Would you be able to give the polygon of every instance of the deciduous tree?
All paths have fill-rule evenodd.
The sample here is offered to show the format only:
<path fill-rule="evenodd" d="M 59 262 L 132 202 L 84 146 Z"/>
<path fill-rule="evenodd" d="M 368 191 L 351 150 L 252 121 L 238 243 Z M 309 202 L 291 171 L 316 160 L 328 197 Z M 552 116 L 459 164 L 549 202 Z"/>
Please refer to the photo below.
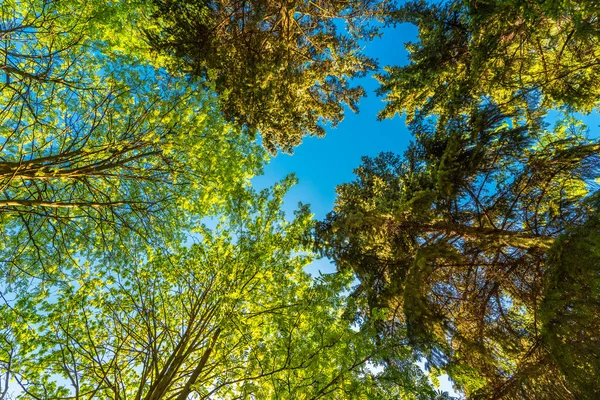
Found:
<path fill-rule="evenodd" d="M 371 398 L 410 398 L 429 399 L 432 392 L 404 346 L 389 348 L 378 346 L 371 331 L 352 327 L 344 317 L 345 297 L 342 293 L 351 281 L 351 275 L 337 274 L 314 281 L 302 270 L 311 257 L 300 241 L 312 224 L 308 208 L 302 207 L 291 222 L 287 222 L 280 210 L 283 196 L 292 181 L 288 179 L 270 191 L 258 193 L 242 189 L 229 199 L 219 224 L 213 230 L 203 227 L 190 246 L 174 246 L 171 253 L 149 251 L 129 260 L 92 264 L 68 281 L 46 286 L 54 294 L 39 300 L 27 293 L 18 292 L 0 308 L 5 323 L 0 346 L 0 367 L 5 377 L 17 383 L 12 387 L 18 398 L 114 398 L 159 399 L 214 398 L 355 398 L 362 395 Z M 384 373 L 375 373 L 371 368 L 382 363 L 394 353 L 397 365 Z"/>
<path fill-rule="evenodd" d="M 150 65 L 140 57 L 114 52 L 111 42 L 99 41 L 103 35 L 93 31 L 107 11 L 94 2 L 78 8 L 70 1 L 58 2 L 34 0 L 28 2 L 3 2 L 0 28 L 3 81 L 0 85 L 0 228 L 5 239 L 0 245 L 0 276 L 8 283 L 60 279 L 61 270 L 80 265 L 75 259 L 101 257 L 107 252 L 114 252 L 129 240 L 159 246 L 162 239 L 172 239 L 212 212 L 211 208 L 225 197 L 227 192 L 259 170 L 263 155 L 260 149 L 224 122 L 211 95 Z"/>

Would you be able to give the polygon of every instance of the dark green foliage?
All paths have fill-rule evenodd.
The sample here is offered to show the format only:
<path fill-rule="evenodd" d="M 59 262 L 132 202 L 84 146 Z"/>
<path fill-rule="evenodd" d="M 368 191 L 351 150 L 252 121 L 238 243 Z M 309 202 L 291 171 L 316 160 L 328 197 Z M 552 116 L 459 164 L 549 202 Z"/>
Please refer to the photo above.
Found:
<path fill-rule="evenodd" d="M 600 388 L 598 384 L 600 372 L 600 221 L 596 215 L 583 226 L 571 230 L 557 242 L 550 257 L 549 263 L 551 270 L 548 277 L 545 297 L 540 313 L 543 323 L 543 337 L 562 373 L 566 376 L 578 399 L 596 399 L 600 397 Z"/>
<path fill-rule="evenodd" d="M 419 40 L 406 46 L 410 52 L 410 65 L 389 67 L 379 78 L 388 104 L 379 117 L 384 118 L 405 112 L 416 140 L 402 158 L 387 154 L 363 162 L 355 182 L 339 186 L 336 208 L 317 229 L 323 250 L 342 268 L 351 268 L 361 281 L 354 295 L 363 299 L 362 317 L 368 319 L 386 309 L 386 323 L 377 322 L 385 338 L 405 333 L 416 350 L 427 357 L 430 369 L 447 373 L 469 398 L 520 399 L 570 399 L 598 395 L 590 388 L 599 375 L 591 346 L 596 337 L 591 331 L 597 315 L 597 295 L 573 288 L 593 281 L 589 271 L 581 274 L 586 280 L 562 279 L 575 271 L 555 266 L 576 264 L 569 260 L 548 262 L 549 251 L 558 237 L 572 229 L 564 243 L 579 241 L 591 226 L 587 221 L 597 210 L 589 199 L 598 171 L 600 142 L 587 140 L 581 125 L 569 117 L 547 132 L 543 119 L 550 108 L 588 112 L 598 107 L 600 70 L 598 1 L 569 2 L 565 1 L 460 0 L 438 3 L 412 0 L 390 15 L 389 23 L 412 23 L 419 28 Z M 549 269 L 553 278 L 543 311 L 544 283 Z M 558 306 L 575 299 L 586 305 L 566 309 Z M 581 240 L 593 258 L 596 242 Z M 567 254 L 578 254 L 573 244 Z"/>
<path fill-rule="evenodd" d="M 419 40 L 406 46 L 411 53 L 409 65 L 402 67 L 388 67 L 386 73 L 379 77 L 382 84 L 380 92 L 386 95 L 387 105 L 381 116 L 389 117 L 397 113 L 407 112 L 409 119 L 418 114 L 442 114 L 466 110 L 485 99 L 494 101 L 506 112 L 517 112 L 534 119 L 538 110 L 566 105 L 580 111 L 590 111 L 597 106 L 600 93 L 597 83 L 600 76 L 600 24 L 597 17 L 600 11 L 600 3 L 594 0 L 574 1 L 488 0 L 457 0 L 435 4 L 418 0 L 407 3 L 390 17 L 392 23 L 409 22 L 419 27 Z"/>
<path fill-rule="evenodd" d="M 366 19 L 378 16 L 387 6 L 388 1 L 352 0 L 339 2 L 298 0 L 282 2 L 268 0 L 254 1 L 226 0 L 205 1 L 195 0 L 153 0 L 158 9 L 153 16 L 160 28 L 147 30 L 146 34 L 151 46 L 157 51 L 174 57 L 174 68 L 199 78 L 221 95 L 223 113 L 227 119 L 245 126 L 253 133 L 260 131 L 265 147 L 273 153 L 279 148 L 287 152 L 300 143 L 305 134 L 324 136 L 324 123 L 335 125 L 343 119 L 345 105 L 356 112 L 358 102 L 365 92 L 361 87 L 352 87 L 349 82 L 351 78 L 363 76 L 375 68 L 375 62 L 361 53 L 357 40 L 372 38 L 376 32 L 365 24 Z"/>
<path fill-rule="evenodd" d="M 566 227 L 583 224 L 592 207 L 587 203 L 588 185 L 597 174 L 599 142 L 585 139 L 582 129 L 573 121 L 559 123 L 552 132 L 521 124 L 503 114 L 495 107 L 487 106 L 467 116 L 416 121 L 412 127 L 416 141 L 401 158 L 388 153 L 373 160 L 367 158 L 357 170 L 357 181 L 339 186 L 335 209 L 317 229 L 324 253 L 334 259 L 340 268 L 351 268 L 361 281 L 354 295 L 364 299 L 362 318 L 370 319 L 377 310 L 384 310 L 386 323 L 378 322 L 383 335 L 388 337 L 406 333 L 416 350 L 427 358 L 432 368 L 447 373 L 470 398 L 570 398 L 568 385 L 540 343 L 539 306 L 543 298 L 543 278 L 546 272 L 547 250 Z"/>

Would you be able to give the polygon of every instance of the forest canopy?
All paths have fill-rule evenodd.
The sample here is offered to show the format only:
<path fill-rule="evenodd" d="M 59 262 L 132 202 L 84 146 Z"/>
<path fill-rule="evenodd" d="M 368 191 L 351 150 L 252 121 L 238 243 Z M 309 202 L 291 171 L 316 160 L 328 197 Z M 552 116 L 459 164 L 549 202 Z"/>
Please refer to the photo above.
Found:
<path fill-rule="evenodd" d="M 324 136 L 324 124 L 337 125 L 343 118 L 346 107 L 357 113 L 359 100 L 366 94 L 363 88 L 349 83 L 353 78 L 362 77 L 376 68 L 376 62 L 362 52 L 360 42 L 373 39 L 379 29 L 374 20 L 383 17 L 390 5 L 388 0 L 314 1 L 297 0 L 293 1 L 185 0 L 153 0 L 157 10 L 151 15 L 157 23 L 157 28 L 145 30 L 150 45 L 157 52 L 174 56 L 174 68 L 199 78 L 221 95 L 221 109 L 225 118 L 243 125 L 252 133 L 260 132 L 265 147 L 274 154 L 279 149 L 287 152 L 300 143 L 304 135 Z"/>
<path fill-rule="evenodd" d="M 386 152 L 375 158 L 364 158 L 353 182 L 338 186 L 335 209 L 317 227 L 317 246 L 343 270 L 353 270 L 360 281 L 352 296 L 362 299 L 361 319 L 373 321 L 384 337 L 406 336 L 413 349 L 427 359 L 426 367 L 434 374 L 446 373 L 468 399 L 594 399 L 599 394 L 590 382 L 597 380 L 599 363 L 594 351 L 598 317 L 595 224 L 597 214 L 598 134 L 577 119 L 576 113 L 596 110 L 599 97 L 595 91 L 598 69 L 598 11 L 596 2 L 489 1 L 407 2 L 387 16 L 391 24 L 410 22 L 419 28 L 418 40 L 407 44 L 410 59 L 408 65 L 387 67 L 378 77 L 387 104 L 379 118 L 391 118 L 397 113 L 406 115 L 414 141 L 402 156 Z"/>
<path fill-rule="evenodd" d="M 441 2 L 374 0 L 149 0 L 145 1 L 5 0 L 0 4 L 0 335 L 0 399 L 399 399 L 451 399 L 453 395 L 438 389 L 440 376 L 448 376 L 457 395 L 472 399 L 597 399 L 600 368 L 599 192 L 600 142 L 595 126 L 586 126 L 581 116 L 598 109 L 600 9 L 596 2 L 486 0 Z M 277 152 L 291 153 L 308 136 L 322 136 L 357 108 L 366 91 L 357 79 L 375 76 L 385 105 L 378 118 L 405 117 L 413 141 L 403 153 L 364 157 L 353 182 L 338 185 L 335 206 L 323 220 L 315 221 L 308 205 L 302 203 L 286 214 L 285 196 L 297 180 L 290 175 L 258 191 L 252 181 Z M 416 25 L 419 37 L 407 45 L 409 63 L 382 68 L 367 50 L 372 41 L 405 23 Z M 335 273 L 308 274 L 307 266 L 321 255 L 335 263 Z"/>

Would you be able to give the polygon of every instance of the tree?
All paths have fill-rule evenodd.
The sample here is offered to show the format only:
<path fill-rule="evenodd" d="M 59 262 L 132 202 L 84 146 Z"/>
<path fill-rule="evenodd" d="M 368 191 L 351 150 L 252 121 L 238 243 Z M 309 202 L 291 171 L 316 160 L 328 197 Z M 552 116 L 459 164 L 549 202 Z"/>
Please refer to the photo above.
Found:
<path fill-rule="evenodd" d="M 69 86 L 77 86 L 83 77 L 73 75 L 71 70 L 75 61 L 83 52 L 82 44 L 85 40 L 86 24 L 91 19 L 89 14 L 65 7 L 61 8 L 50 0 L 33 0 L 25 3 L 11 0 L 7 0 L 0 5 L 0 38 L 2 45 L 0 49 L 0 71 L 2 75 L 2 94 L 6 95 L 11 92 L 23 92 L 30 84 L 48 82 L 59 83 Z"/>
<path fill-rule="evenodd" d="M 392 23 L 408 22 L 418 26 L 419 40 L 406 46 L 410 54 L 410 64 L 404 67 L 392 66 L 379 78 L 382 83 L 380 93 L 386 95 L 387 106 L 380 117 L 390 117 L 397 113 L 406 112 L 409 120 L 420 114 L 439 114 L 458 112 L 478 104 L 482 99 L 496 103 L 507 113 L 518 112 L 534 120 L 540 110 L 567 106 L 577 111 L 588 112 L 597 107 L 600 95 L 595 84 L 600 75 L 598 38 L 600 33 L 597 22 L 599 7 L 596 1 L 563 2 L 557 1 L 519 1 L 501 0 L 479 1 L 453 1 L 434 4 L 419 0 L 408 2 L 389 17 Z"/>
<path fill-rule="evenodd" d="M 540 309 L 544 296 L 544 280 L 548 273 L 548 251 L 565 228 L 583 225 L 595 208 L 590 202 L 589 186 L 597 174 L 599 141 L 584 138 L 585 129 L 573 119 L 559 122 L 552 132 L 521 124 L 490 105 L 471 114 L 416 121 L 412 127 L 416 140 L 401 158 L 387 152 L 374 159 L 364 158 L 363 165 L 356 170 L 357 181 L 339 186 L 335 209 L 317 228 L 319 242 L 325 254 L 333 258 L 339 268 L 355 271 L 360 283 L 353 295 L 362 299 L 362 316 L 368 320 L 378 313 L 385 313 L 387 323 L 380 323 L 378 328 L 386 338 L 406 334 L 415 349 L 427 359 L 431 370 L 447 373 L 470 398 L 573 398 L 570 383 L 561 373 L 542 343 Z"/>
<path fill-rule="evenodd" d="M 171 253 L 150 250 L 127 261 L 90 264 L 70 281 L 47 286 L 53 294 L 40 300 L 27 293 L 10 293 L 16 297 L 0 308 L 5 326 L 0 344 L 0 367 L 4 376 L 17 382 L 16 398 L 134 398 L 138 399 L 189 398 L 355 398 L 361 394 L 376 398 L 430 398 L 431 390 L 404 348 L 389 349 L 377 346 L 369 330 L 353 329 L 343 316 L 346 300 L 340 293 L 350 284 L 351 275 L 337 274 L 315 281 L 302 270 L 311 257 L 300 243 L 312 223 L 307 207 L 300 208 L 291 222 L 286 221 L 280 209 L 283 196 L 293 181 L 289 179 L 269 190 L 258 193 L 242 188 L 228 200 L 219 224 L 213 231 L 203 226 L 191 245 L 174 246 Z M 405 364 L 393 381 L 381 380 L 368 366 L 381 363 L 382 355 L 405 353 Z"/>
<path fill-rule="evenodd" d="M 600 301 L 599 257 L 600 241 L 598 216 L 594 215 L 582 226 L 570 229 L 558 239 L 549 256 L 549 270 L 547 277 L 544 300 L 541 306 L 540 315 L 543 322 L 543 338 L 550 350 L 555 361 L 572 386 L 575 397 L 583 399 L 593 399 L 599 396 L 600 392 L 596 383 L 600 372 L 600 356 L 597 344 L 599 339 L 598 327 L 600 323 Z"/>
<path fill-rule="evenodd" d="M 362 76 L 375 68 L 375 62 L 360 51 L 359 40 L 371 39 L 377 32 L 371 21 L 390 8 L 389 1 L 357 0 L 337 2 L 296 0 L 283 2 L 267 0 L 255 1 L 225 0 L 209 1 L 189 0 L 183 1 L 153 0 L 157 8 L 152 20 L 159 26 L 145 29 L 150 44 L 157 52 L 174 57 L 172 71 L 178 70 L 198 78 L 221 95 L 221 109 L 226 119 L 244 126 L 252 133 L 260 131 L 265 147 L 273 154 L 278 148 L 290 153 L 306 134 L 324 136 L 324 124 L 335 125 L 343 119 L 345 105 L 356 112 L 359 99 L 364 95 L 364 89 L 350 86 L 349 79 Z"/>
<path fill-rule="evenodd" d="M 213 97 L 129 54 L 113 53 L 110 43 L 99 41 L 87 24 L 94 26 L 107 11 L 99 7 L 75 8 L 71 2 L 31 1 L 2 3 L 2 47 L 4 82 L 0 88 L 0 120 L 2 141 L 0 145 L 0 228 L 6 240 L 0 243 L 0 274 L 6 284 L 26 285 L 21 289 L 36 288 L 36 283 L 62 279 L 69 268 L 80 268 L 80 259 L 100 259 L 108 252 L 121 252 L 139 242 L 158 247 L 195 226 L 202 217 L 210 214 L 227 193 L 259 170 L 263 152 L 222 120 Z"/>

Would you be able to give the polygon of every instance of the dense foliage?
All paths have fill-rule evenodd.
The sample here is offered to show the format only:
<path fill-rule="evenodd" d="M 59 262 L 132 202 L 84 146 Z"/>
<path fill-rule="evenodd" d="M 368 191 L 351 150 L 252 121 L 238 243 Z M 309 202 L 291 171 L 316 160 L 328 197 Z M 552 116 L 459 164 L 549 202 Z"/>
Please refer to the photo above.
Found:
<path fill-rule="evenodd" d="M 243 125 L 252 132 L 260 132 L 265 146 L 273 153 L 279 148 L 287 152 L 300 143 L 305 134 L 324 136 L 324 124 L 337 125 L 344 117 L 344 105 L 356 112 L 359 100 L 365 93 L 361 86 L 352 87 L 349 79 L 363 76 L 375 68 L 376 62 L 362 53 L 358 40 L 370 40 L 377 32 L 370 19 L 379 16 L 388 8 L 387 1 L 360 0 L 342 1 L 315 1 L 297 0 L 284 2 L 268 0 L 253 1 L 225 0 L 206 1 L 196 0 L 155 0 L 158 9 L 153 15 L 160 29 L 146 29 L 147 35 L 153 48 L 162 53 L 174 56 L 176 69 L 200 78 L 221 95 L 222 109 L 225 118 Z"/>
<path fill-rule="evenodd" d="M 230 192 L 259 170 L 263 156 L 259 148 L 221 120 L 214 98 L 142 61 L 139 57 L 111 55 L 106 43 L 97 42 L 93 32 L 85 30 L 85 24 L 104 15 L 103 9 L 74 9 L 70 2 L 6 2 L 2 5 L 5 70 L 1 93 L 0 120 L 2 136 L 0 162 L 0 222 L 5 239 L 0 245 L 1 276 L 11 285 L 59 279 L 63 270 L 78 265 L 77 258 L 94 259 L 121 252 L 125 243 L 142 241 L 153 246 L 162 246 L 193 226 Z"/>
<path fill-rule="evenodd" d="M 600 397 L 600 390 L 597 384 L 597 378 L 600 374 L 600 354 L 597 344 L 599 339 L 600 314 L 598 304 L 600 304 L 600 261 L 599 257 L 600 235 L 598 216 L 594 214 L 583 226 L 569 229 L 557 242 L 551 253 L 549 262 L 550 270 L 547 280 L 544 300 L 541 306 L 540 314 L 543 324 L 543 335 L 555 361 L 572 386 L 576 398 L 591 399 Z"/>
<path fill-rule="evenodd" d="M 575 110 L 589 111 L 598 106 L 599 94 L 596 83 L 600 76 L 599 51 L 600 25 L 598 20 L 599 6 L 598 1 L 472 0 L 460 0 L 436 3 L 419 0 L 408 2 L 389 17 L 392 23 L 410 22 L 419 28 L 419 40 L 406 46 L 410 53 L 410 63 L 406 66 L 391 66 L 381 77 L 381 93 L 386 94 L 387 106 L 381 115 L 386 118 L 397 112 L 406 112 L 410 121 L 415 115 L 436 114 L 465 110 L 484 99 L 498 104 L 504 112 L 514 113 L 516 109 L 527 117 L 537 116 L 539 110 L 567 105 Z"/>
<path fill-rule="evenodd" d="M 412 0 L 399 7 L 389 0 L 304 1 L 172 0 L 3 0 L 0 5 L 0 393 L 2 399 L 108 398 L 117 399 L 300 398 L 447 399 L 451 396 L 432 388 L 439 375 L 448 374 L 456 388 L 469 399 L 594 399 L 598 397 L 600 308 L 598 190 L 600 142 L 577 117 L 598 107 L 600 9 L 596 1 L 470 0 L 433 3 Z M 380 22 L 416 24 L 419 38 L 407 46 L 411 60 L 407 66 L 391 66 L 377 75 L 387 104 L 380 117 L 406 114 L 414 140 L 402 156 L 387 153 L 363 160 L 354 182 L 340 185 L 334 210 L 315 227 L 308 206 L 300 205 L 292 218 L 281 212 L 284 196 L 295 180 L 291 176 L 261 192 L 251 189 L 250 178 L 260 173 L 269 153 L 292 152 L 306 134 L 320 136 L 343 119 L 345 107 L 355 111 L 365 91 L 350 81 L 374 71 L 377 65 L 361 48 L 380 33 Z M 336 273 L 313 277 L 304 268 L 315 258 L 313 244 L 339 267 Z M 417 364 L 424 359 L 428 376 Z"/>
<path fill-rule="evenodd" d="M 245 127 L 226 123 L 221 113 L 223 102 L 201 83 L 192 83 L 182 74 L 164 70 L 168 58 L 151 58 L 139 26 L 149 11 L 157 12 L 152 3 L 32 0 L 1 3 L 1 83 L 0 226 L 4 239 L 0 244 L 0 375 L 0 397 L 26 399 L 73 398 L 153 399 L 172 398 L 351 398 L 355 397 L 428 399 L 436 396 L 405 343 L 382 347 L 370 326 L 352 325 L 347 316 L 347 293 L 353 274 L 340 274 L 314 279 L 303 271 L 313 257 L 303 243 L 312 222 L 308 209 L 303 206 L 289 222 L 279 209 L 293 178 L 257 194 L 249 188 L 248 179 L 259 172 L 266 157 L 261 147 L 240 131 Z"/>
<path fill-rule="evenodd" d="M 539 315 L 548 249 L 565 228 L 583 224 L 595 207 L 588 202 L 588 184 L 598 175 L 600 142 L 586 139 L 580 127 L 560 123 L 551 131 L 511 125 L 497 109 L 486 108 L 468 117 L 457 117 L 431 124 L 418 124 L 412 127 L 417 140 L 401 158 L 389 153 L 365 161 L 357 171 L 358 181 L 340 186 L 335 209 L 320 226 L 321 238 L 329 256 L 342 268 L 353 268 L 361 282 L 354 295 L 364 297 L 369 319 L 376 310 L 384 310 L 388 322 L 384 332 L 389 335 L 404 334 L 404 327 L 411 341 L 429 361 L 432 367 L 444 370 L 467 395 L 483 396 L 487 393 L 520 399 L 525 392 L 534 398 L 553 395 L 567 397 L 569 390 L 540 342 L 542 326 Z"/>
<path fill-rule="evenodd" d="M 0 350 L 5 374 L 17 383 L 21 398 L 101 398 L 124 399 L 200 398 L 328 398 L 351 397 L 361 394 L 370 398 L 403 396 L 427 399 L 427 382 L 407 387 L 398 379 L 379 383 L 369 367 L 383 362 L 385 356 L 410 358 L 402 348 L 391 349 L 379 348 L 366 331 L 354 330 L 342 316 L 344 297 L 340 294 L 348 285 L 352 275 L 339 275 L 314 282 L 303 270 L 310 257 L 298 240 L 311 224 L 308 208 L 301 208 L 291 222 L 286 221 L 280 209 L 283 196 L 293 181 L 289 179 L 259 194 L 243 188 L 230 197 L 215 229 L 200 226 L 191 246 L 178 246 L 168 253 L 151 249 L 137 252 L 132 260 L 89 264 L 65 281 L 45 284 L 44 289 L 53 295 L 32 296 L 21 293 L 5 293 L 5 304 L 0 307 L 4 323 Z M 408 362 L 401 372 L 419 378 L 418 368 Z"/>
<path fill-rule="evenodd" d="M 446 373 L 468 398 L 511 399 L 566 399 L 598 397 L 592 382 L 598 380 L 595 325 L 597 321 L 595 214 L 600 141 L 590 138 L 586 128 L 574 118 L 573 111 L 589 112 L 597 107 L 599 96 L 594 83 L 598 77 L 598 2 L 490 1 L 408 2 L 388 16 L 391 24 L 410 22 L 419 28 L 418 40 L 407 45 L 411 60 L 407 66 L 391 66 L 378 76 L 387 105 L 379 117 L 405 113 L 415 140 L 402 157 L 387 152 L 374 159 L 365 158 L 354 182 L 339 186 L 335 208 L 317 228 L 318 246 L 343 269 L 353 270 L 361 282 L 352 295 L 361 300 L 361 317 L 366 320 L 385 314 L 385 322 L 372 321 L 386 339 L 406 335 L 433 374 Z"/>

